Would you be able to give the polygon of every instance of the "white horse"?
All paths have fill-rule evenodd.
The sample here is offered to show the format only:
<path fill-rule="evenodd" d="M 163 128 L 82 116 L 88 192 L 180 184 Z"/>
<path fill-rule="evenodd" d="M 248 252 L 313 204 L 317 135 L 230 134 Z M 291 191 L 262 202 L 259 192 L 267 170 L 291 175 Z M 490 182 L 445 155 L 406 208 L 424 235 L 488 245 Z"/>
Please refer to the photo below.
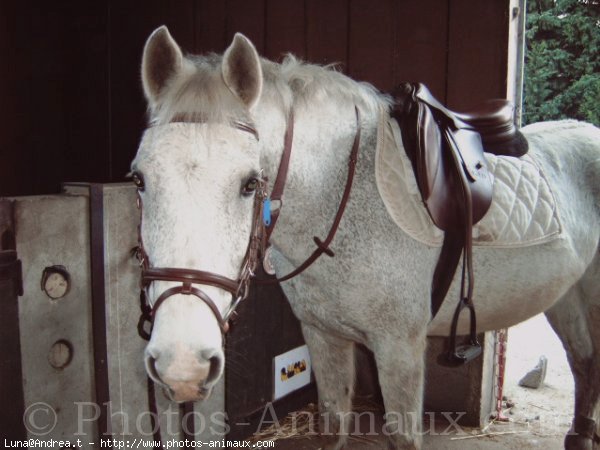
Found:
<path fill-rule="evenodd" d="M 324 449 L 342 449 L 346 436 L 338 419 L 350 410 L 353 393 L 355 343 L 363 344 L 374 352 L 394 449 L 421 449 L 420 426 L 424 379 L 424 354 L 428 335 L 447 335 L 457 296 L 456 279 L 438 316 L 430 322 L 430 285 L 439 250 L 412 239 L 392 221 L 377 190 L 374 166 L 378 122 L 381 109 L 389 110 L 391 101 L 368 84 L 356 82 L 333 70 L 300 62 L 290 56 L 281 65 L 260 58 L 253 44 L 239 33 L 222 56 L 185 57 L 164 26 L 151 34 L 144 49 L 141 78 L 148 102 L 150 121 L 132 165 L 143 205 L 141 234 L 150 266 L 198 269 L 237 280 L 247 250 L 253 222 L 254 194 L 259 177 L 275 180 L 291 109 L 295 120 L 292 155 L 281 214 L 271 238 L 274 267 L 281 276 L 298 266 L 314 249 L 313 237 L 327 234 L 345 187 L 349 153 L 359 126 L 361 135 L 358 163 L 348 206 L 332 246 L 336 257 L 322 257 L 304 273 L 282 285 L 285 293 L 300 322 L 309 349 L 317 382 L 321 413 L 338 427 L 336 435 L 325 437 Z M 506 328 L 544 311 L 565 346 L 576 382 L 574 435 L 566 437 L 566 448 L 593 450 L 600 413 L 600 131 L 589 124 L 573 122 L 540 123 L 523 129 L 533 154 L 553 187 L 562 227 L 560 238 L 525 249 L 474 248 L 476 283 L 474 296 L 480 331 Z M 222 331 L 207 302 L 176 292 L 156 311 L 152 336 L 144 355 L 150 378 L 166 387 L 175 401 L 203 400 L 222 374 L 224 363 Z M 231 294 L 216 285 L 193 285 L 207 294 L 222 315 L 231 304 Z M 155 280 L 147 289 L 151 305 L 166 289 L 182 284 Z M 255 127 L 259 138 L 242 127 L 231 125 L 242 123 Z M 466 320 L 458 326 L 461 334 L 467 331 Z M 399 416 L 415 423 L 396 421 Z M 358 124 L 354 107 L 361 112 Z"/>

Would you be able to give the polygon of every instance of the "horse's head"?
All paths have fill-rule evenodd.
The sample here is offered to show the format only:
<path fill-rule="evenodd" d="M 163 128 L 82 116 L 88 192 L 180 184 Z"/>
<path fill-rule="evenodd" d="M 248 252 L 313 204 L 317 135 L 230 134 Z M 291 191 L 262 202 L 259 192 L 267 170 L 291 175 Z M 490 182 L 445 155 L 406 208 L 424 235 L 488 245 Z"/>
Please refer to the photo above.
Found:
<path fill-rule="evenodd" d="M 142 64 L 143 87 L 149 106 L 151 126 L 145 132 L 131 169 L 138 187 L 142 208 L 141 238 L 148 268 L 174 268 L 208 272 L 232 280 L 240 280 L 242 265 L 246 262 L 256 211 L 255 191 L 260 185 L 259 149 L 257 137 L 247 125 L 252 124 L 252 112 L 261 94 L 263 78 L 260 60 L 252 43 L 239 33 L 223 56 L 194 61 L 185 57 L 164 26 L 150 36 L 145 46 Z M 146 370 L 152 379 L 166 388 L 174 401 L 196 401 L 206 397 L 223 372 L 222 332 L 226 325 L 218 322 L 231 305 L 233 295 L 221 284 L 208 280 L 204 283 L 162 280 L 157 276 L 147 284 L 147 300 L 155 308 L 152 335 L 145 353 Z M 199 295 L 190 295 L 191 288 L 201 291 Z"/>

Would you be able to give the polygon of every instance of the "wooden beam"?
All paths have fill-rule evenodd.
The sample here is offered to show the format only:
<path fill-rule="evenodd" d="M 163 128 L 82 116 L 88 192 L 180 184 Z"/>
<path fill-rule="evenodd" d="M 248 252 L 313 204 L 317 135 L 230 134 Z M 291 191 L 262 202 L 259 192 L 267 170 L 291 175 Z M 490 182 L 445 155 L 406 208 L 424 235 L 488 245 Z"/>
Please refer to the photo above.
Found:
<path fill-rule="evenodd" d="M 452 0 L 449 4 L 449 27 L 448 72 L 447 79 L 448 91 L 447 102 L 449 107 L 459 110 L 464 110 L 486 99 L 500 97 L 505 98 L 507 94 L 507 74 L 509 17 L 509 0 L 488 1 L 470 0 Z"/>

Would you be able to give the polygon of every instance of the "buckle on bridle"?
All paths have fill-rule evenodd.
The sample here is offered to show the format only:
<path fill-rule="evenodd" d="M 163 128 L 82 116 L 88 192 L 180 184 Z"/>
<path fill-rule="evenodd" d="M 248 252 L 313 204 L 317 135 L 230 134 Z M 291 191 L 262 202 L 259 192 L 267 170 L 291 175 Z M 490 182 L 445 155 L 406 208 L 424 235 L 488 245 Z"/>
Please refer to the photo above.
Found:
<path fill-rule="evenodd" d="M 152 311 L 146 300 L 146 294 L 143 288 L 140 293 L 140 305 L 141 313 L 138 321 L 137 328 L 138 334 L 143 340 L 149 341 L 151 336 L 152 328 L 153 324 L 152 317 Z M 148 326 L 148 332 L 146 329 Z"/>
<path fill-rule="evenodd" d="M 238 306 L 244 299 L 245 298 L 241 296 L 237 296 L 233 302 L 231 303 L 226 312 L 223 316 L 223 319 L 224 323 L 228 323 L 228 322 L 233 314 L 236 313 L 236 310 Z"/>
<path fill-rule="evenodd" d="M 192 293 L 192 286 L 191 282 L 184 282 L 182 285 L 181 294 L 186 295 L 191 295 Z"/>

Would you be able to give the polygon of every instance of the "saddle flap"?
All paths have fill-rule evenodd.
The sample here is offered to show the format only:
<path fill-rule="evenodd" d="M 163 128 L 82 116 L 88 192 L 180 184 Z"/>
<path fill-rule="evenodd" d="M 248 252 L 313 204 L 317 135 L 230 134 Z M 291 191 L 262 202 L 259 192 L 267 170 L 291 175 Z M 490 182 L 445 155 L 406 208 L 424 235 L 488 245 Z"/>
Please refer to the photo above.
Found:
<path fill-rule="evenodd" d="M 417 116 L 417 133 L 416 146 L 414 150 L 414 158 L 415 168 L 417 172 L 417 182 L 424 201 L 427 202 L 435 189 L 435 185 L 445 180 L 438 180 L 438 176 L 444 178 L 443 163 L 441 160 L 442 154 L 440 151 L 428 151 L 428 149 L 440 149 L 442 145 L 442 134 L 429 107 L 423 103 L 418 103 L 416 107 L 418 111 Z"/>
<path fill-rule="evenodd" d="M 460 189 L 456 183 L 456 178 L 452 172 L 451 162 L 447 151 L 443 151 L 448 147 L 443 131 L 440 127 L 430 107 L 422 102 L 417 102 L 415 106 L 418 110 L 417 133 L 417 138 L 413 143 L 415 147 L 413 163 L 417 182 L 423 201 L 434 223 L 442 230 L 446 230 L 454 226 L 458 219 L 458 209 L 451 192 L 455 189 Z"/>
<path fill-rule="evenodd" d="M 468 129 L 459 129 L 455 131 L 445 130 L 445 136 L 451 146 L 452 145 L 461 150 L 458 153 L 462 162 L 463 168 L 468 176 L 470 182 L 474 182 L 482 177 L 486 176 L 487 170 L 487 166 L 485 160 L 480 136 L 478 133 Z"/>
<path fill-rule="evenodd" d="M 493 186 L 493 181 L 486 162 L 481 139 L 478 133 L 470 129 L 461 128 L 453 131 L 447 128 L 444 130 L 445 140 L 449 147 L 449 151 L 453 152 L 461 163 L 464 174 L 469 182 L 465 185 L 469 188 L 472 205 L 472 224 L 475 224 L 483 218 L 491 205 Z"/>
<path fill-rule="evenodd" d="M 464 204 L 465 189 L 469 191 L 473 207 L 470 225 L 476 223 L 485 215 L 491 203 L 492 184 L 485 159 L 481 138 L 477 132 L 459 120 L 449 120 L 448 111 L 431 96 L 426 88 L 419 84 L 404 92 L 401 101 L 405 108 L 401 123 L 402 136 L 406 151 L 412 163 L 420 193 L 430 215 L 436 226 L 444 231 L 465 227 Z"/>

